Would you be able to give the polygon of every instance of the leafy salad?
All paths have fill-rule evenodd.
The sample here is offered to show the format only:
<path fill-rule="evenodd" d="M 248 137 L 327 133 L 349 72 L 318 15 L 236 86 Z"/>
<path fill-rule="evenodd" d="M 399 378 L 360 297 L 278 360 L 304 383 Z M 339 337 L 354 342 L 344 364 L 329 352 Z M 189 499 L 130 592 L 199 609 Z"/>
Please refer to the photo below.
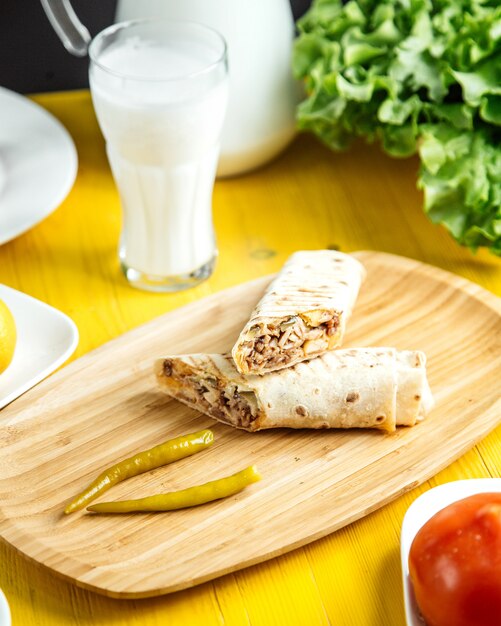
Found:
<path fill-rule="evenodd" d="M 339 0 L 314 0 L 310 9 L 298 22 L 299 35 L 295 45 L 293 63 L 295 75 L 305 81 L 307 97 L 298 107 L 298 127 L 313 132 L 334 150 L 345 149 L 358 135 L 370 141 L 380 140 L 385 151 L 394 156 L 405 157 L 418 151 L 421 162 L 418 185 L 424 190 L 424 209 L 433 222 L 443 224 L 458 242 L 471 248 L 486 247 L 501 256 L 501 3 L 497 0 L 350 0 L 344 4 Z"/>

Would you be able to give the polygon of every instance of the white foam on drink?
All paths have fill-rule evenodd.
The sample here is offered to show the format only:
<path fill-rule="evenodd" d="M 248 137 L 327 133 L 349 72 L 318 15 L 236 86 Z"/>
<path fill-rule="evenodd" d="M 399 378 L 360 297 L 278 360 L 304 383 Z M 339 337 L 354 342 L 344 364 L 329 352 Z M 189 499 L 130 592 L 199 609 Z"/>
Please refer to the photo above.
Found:
<path fill-rule="evenodd" d="M 118 46 L 111 46 L 102 52 L 99 57 L 99 63 L 111 71 L 142 79 L 152 79 L 161 80 L 182 78 L 189 74 L 201 71 L 207 66 L 206 57 L 211 48 L 206 45 L 195 42 L 173 44 L 166 43 L 160 45 L 156 42 L 143 42 L 137 37 L 132 37 Z"/>

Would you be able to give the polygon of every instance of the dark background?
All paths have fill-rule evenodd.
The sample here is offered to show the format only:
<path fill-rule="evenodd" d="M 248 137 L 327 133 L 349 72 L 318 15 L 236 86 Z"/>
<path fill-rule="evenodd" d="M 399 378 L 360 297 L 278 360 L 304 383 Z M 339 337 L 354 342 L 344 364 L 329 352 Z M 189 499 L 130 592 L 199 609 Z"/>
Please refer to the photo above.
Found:
<path fill-rule="evenodd" d="M 72 56 L 65 49 L 48 21 L 39 0 L 0 0 L 0 86 L 22 93 L 30 93 L 83 88 L 88 86 L 88 60 Z M 72 0 L 72 5 L 80 19 L 85 24 L 92 36 L 113 22 L 116 4 L 116 0 Z M 290 0 L 295 19 L 304 13 L 310 4 L 310 0 Z"/>

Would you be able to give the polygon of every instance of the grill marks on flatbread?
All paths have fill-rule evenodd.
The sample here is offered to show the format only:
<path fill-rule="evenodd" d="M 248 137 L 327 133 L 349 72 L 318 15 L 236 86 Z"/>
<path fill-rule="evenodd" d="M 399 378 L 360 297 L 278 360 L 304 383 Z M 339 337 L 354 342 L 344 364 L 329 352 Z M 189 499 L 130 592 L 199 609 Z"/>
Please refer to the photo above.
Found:
<path fill-rule="evenodd" d="M 353 257 L 339 252 L 326 250 L 296 252 L 288 259 L 281 272 L 269 286 L 241 333 L 232 351 L 232 355 L 237 369 L 242 374 L 262 374 L 282 369 L 332 350 L 341 344 L 345 331 L 347 320 L 351 313 L 365 274 L 363 266 Z"/>
<path fill-rule="evenodd" d="M 163 391 L 191 407 L 227 424 L 250 431 L 279 427 L 300 428 L 375 428 L 390 432 L 398 425 L 412 425 L 430 410 L 433 402 L 426 377 L 424 353 L 408 351 L 398 352 L 392 348 L 359 348 L 329 352 L 319 358 L 262 376 L 241 374 L 230 355 L 204 354 L 173 356 L 157 360 L 155 367 L 158 384 Z"/>
<path fill-rule="evenodd" d="M 297 428 L 374 428 L 392 433 L 400 424 L 410 426 L 425 417 L 434 404 L 427 381 L 425 354 L 417 351 L 397 351 L 393 348 L 365 348 L 333 350 L 340 345 L 365 272 L 363 266 L 350 255 L 327 250 L 293 253 L 255 308 L 230 354 L 200 354 L 163 357 L 154 364 L 159 387 L 174 398 L 226 424 L 250 431 L 280 427 Z"/>

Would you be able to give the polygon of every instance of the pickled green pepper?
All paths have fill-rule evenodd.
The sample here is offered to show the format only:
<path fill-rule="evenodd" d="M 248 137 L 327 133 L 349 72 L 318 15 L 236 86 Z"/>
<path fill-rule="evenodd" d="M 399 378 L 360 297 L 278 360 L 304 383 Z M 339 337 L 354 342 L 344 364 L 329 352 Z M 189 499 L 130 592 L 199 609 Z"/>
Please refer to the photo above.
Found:
<path fill-rule="evenodd" d="M 214 440 L 213 432 L 209 430 L 204 430 L 175 438 L 119 462 L 103 472 L 82 492 L 71 502 L 66 507 L 64 512 L 68 514 L 83 508 L 90 502 L 116 484 L 131 477 L 135 476 L 194 454 L 210 446 Z"/>
<path fill-rule="evenodd" d="M 87 507 L 87 510 L 96 513 L 114 513 L 170 511 L 195 506 L 236 494 L 247 486 L 260 480 L 261 476 L 255 466 L 251 466 L 230 476 L 219 479 L 178 491 L 155 495 L 139 499 L 98 503 Z"/>

